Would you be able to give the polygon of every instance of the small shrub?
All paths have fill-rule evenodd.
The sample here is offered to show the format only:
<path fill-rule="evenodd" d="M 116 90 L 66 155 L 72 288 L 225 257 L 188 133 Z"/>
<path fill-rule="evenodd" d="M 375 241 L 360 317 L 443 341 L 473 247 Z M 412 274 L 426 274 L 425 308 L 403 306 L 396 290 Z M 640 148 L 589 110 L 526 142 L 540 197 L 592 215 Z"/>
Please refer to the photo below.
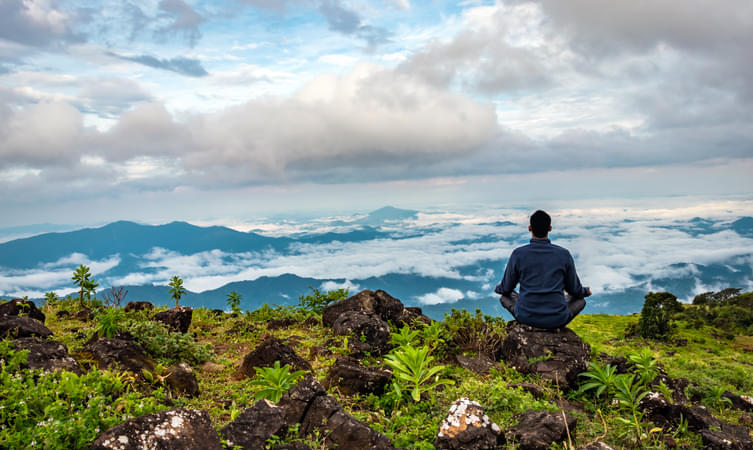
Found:
<path fill-rule="evenodd" d="M 299 306 L 304 309 L 320 314 L 321 314 L 324 308 L 330 304 L 340 300 L 343 300 L 349 297 L 349 289 L 339 289 L 325 292 L 321 292 L 319 289 L 308 286 L 312 293 L 308 295 L 299 296 Z"/>
<path fill-rule="evenodd" d="M 184 361 L 196 364 L 201 364 L 209 360 L 213 355 L 210 345 L 201 345 L 196 343 L 192 334 L 188 333 L 171 332 L 161 323 L 149 320 L 136 320 L 129 323 L 126 328 L 143 349 L 154 357 L 163 359 L 171 363 L 175 363 Z"/>
<path fill-rule="evenodd" d="M 446 334 L 449 338 L 443 350 L 446 354 L 470 352 L 486 356 L 493 360 L 497 360 L 505 334 L 505 323 L 502 318 L 483 315 L 477 308 L 474 316 L 464 309 L 458 310 L 452 309 L 450 314 L 446 314 L 444 323 Z"/>
<path fill-rule="evenodd" d="M 187 291 L 183 286 L 183 280 L 177 276 L 173 276 L 169 284 L 171 288 L 167 291 L 171 294 L 171 298 L 175 300 L 176 309 L 179 305 L 179 301 L 181 297 L 187 293 Z"/>
<path fill-rule="evenodd" d="M 305 371 L 300 371 L 290 372 L 290 366 L 287 364 L 280 368 L 280 361 L 275 361 L 274 367 L 269 367 L 263 368 L 255 367 L 257 378 L 250 384 L 262 387 L 262 390 L 256 393 L 255 400 L 265 399 L 277 403 L 283 395 L 291 388 L 296 385 L 299 379 L 304 375 Z"/>
<path fill-rule="evenodd" d="M 124 330 L 125 326 L 125 313 L 122 309 L 115 307 L 108 308 L 105 308 L 97 317 L 98 326 L 97 331 L 98 335 L 110 338 L 114 337 L 118 333 Z"/>
<path fill-rule="evenodd" d="M 645 296 L 645 301 L 641 313 L 638 326 L 639 335 L 647 339 L 652 339 L 666 341 L 670 339 L 674 328 L 672 321 L 673 315 L 682 311 L 682 306 L 674 295 L 668 292 L 660 292 L 656 293 L 650 292 Z"/>
<path fill-rule="evenodd" d="M 405 345 L 394 350 L 385 357 L 385 363 L 393 369 L 393 380 L 392 384 L 393 392 L 399 401 L 405 393 L 409 393 L 414 402 L 419 402 L 424 392 L 430 392 L 439 385 L 454 384 L 453 380 L 439 379 L 438 373 L 444 370 L 445 366 L 441 365 L 431 366 L 434 357 L 429 355 L 429 349 L 426 345 L 418 348 L 409 345 Z"/>

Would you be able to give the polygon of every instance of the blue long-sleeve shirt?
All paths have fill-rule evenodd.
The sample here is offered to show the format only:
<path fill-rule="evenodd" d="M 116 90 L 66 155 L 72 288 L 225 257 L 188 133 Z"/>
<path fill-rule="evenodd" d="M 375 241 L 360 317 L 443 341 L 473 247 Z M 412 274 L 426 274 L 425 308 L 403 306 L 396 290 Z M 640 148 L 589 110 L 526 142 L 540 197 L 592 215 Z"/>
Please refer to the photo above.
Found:
<path fill-rule="evenodd" d="M 569 251 L 562 247 L 552 244 L 549 239 L 531 239 L 530 244 L 518 248 L 513 251 L 507 264 L 502 281 L 494 290 L 498 294 L 509 296 L 520 282 L 519 296 L 515 306 L 515 315 L 518 321 L 540 328 L 556 328 L 566 323 L 570 313 L 562 290 L 574 297 L 585 297 L 589 291 L 582 286 L 577 275 L 573 259 Z"/>

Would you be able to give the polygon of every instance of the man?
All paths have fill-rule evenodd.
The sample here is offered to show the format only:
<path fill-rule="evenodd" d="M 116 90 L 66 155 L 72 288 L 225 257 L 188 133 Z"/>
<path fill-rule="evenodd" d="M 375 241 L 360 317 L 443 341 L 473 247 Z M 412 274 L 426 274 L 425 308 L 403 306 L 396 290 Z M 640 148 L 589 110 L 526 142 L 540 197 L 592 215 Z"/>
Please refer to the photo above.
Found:
<path fill-rule="evenodd" d="M 568 250 L 551 243 L 547 236 L 551 229 L 551 217 L 543 211 L 537 210 L 530 218 L 530 225 L 527 229 L 533 234 L 530 244 L 518 248 L 513 251 L 507 264 L 502 281 L 495 289 L 496 293 L 501 294 L 500 302 L 519 322 L 539 328 L 546 328 L 550 329 L 563 327 L 585 308 L 585 298 L 591 295 L 591 288 L 582 286 L 577 275 L 573 259 Z M 520 282 L 520 293 L 516 293 L 513 288 Z"/>

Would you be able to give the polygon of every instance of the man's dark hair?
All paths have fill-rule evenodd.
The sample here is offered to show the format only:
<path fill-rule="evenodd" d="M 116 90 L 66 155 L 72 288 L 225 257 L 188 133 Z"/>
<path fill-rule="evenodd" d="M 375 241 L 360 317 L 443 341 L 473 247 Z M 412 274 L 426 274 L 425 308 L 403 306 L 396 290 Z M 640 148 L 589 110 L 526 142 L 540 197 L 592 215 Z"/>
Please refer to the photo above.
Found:
<path fill-rule="evenodd" d="M 542 238 L 546 237 L 549 231 L 549 227 L 551 226 L 551 217 L 545 212 L 541 210 L 538 210 L 532 214 L 530 218 L 530 225 L 534 236 L 538 238 Z"/>

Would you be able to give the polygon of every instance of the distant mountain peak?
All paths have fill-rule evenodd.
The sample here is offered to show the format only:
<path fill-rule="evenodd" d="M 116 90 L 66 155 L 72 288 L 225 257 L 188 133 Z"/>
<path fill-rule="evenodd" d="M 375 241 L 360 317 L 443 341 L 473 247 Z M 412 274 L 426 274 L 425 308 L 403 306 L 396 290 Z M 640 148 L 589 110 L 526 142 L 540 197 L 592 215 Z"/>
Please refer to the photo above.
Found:
<path fill-rule="evenodd" d="M 402 209 L 391 206 L 385 206 L 368 214 L 367 218 L 361 220 L 362 223 L 371 223 L 395 220 L 402 220 L 415 218 L 419 211 Z"/>

